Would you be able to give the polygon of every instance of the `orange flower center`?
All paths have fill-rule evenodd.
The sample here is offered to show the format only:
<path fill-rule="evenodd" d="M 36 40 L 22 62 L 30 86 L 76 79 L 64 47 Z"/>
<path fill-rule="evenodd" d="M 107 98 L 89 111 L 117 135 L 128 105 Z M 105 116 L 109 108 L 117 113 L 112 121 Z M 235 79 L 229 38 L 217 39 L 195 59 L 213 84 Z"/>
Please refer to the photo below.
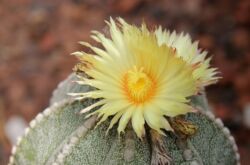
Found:
<path fill-rule="evenodd" d="M 134 67 L 133 69 L 127 72 L 124 76 L 123 85 L 125 93 L 130 102 L 131 102 L 135 104 L 140 104 L 145 103 L 145 102 L 150 100 L 155 93 L 156 87 L 156 83 L 152 77 L 149 74 L 145 73 L 143 68 L 137 69 L 137 67 Z"/>

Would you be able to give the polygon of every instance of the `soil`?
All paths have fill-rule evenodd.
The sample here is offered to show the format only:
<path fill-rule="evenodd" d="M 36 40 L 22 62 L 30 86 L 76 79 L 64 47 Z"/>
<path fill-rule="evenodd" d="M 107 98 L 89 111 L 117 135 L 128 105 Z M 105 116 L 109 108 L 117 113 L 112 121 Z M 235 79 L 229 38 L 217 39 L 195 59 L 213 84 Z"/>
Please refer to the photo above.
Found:
<path fill-rule="evenodd" d="M 136 0 L 132 1 L 124 0 L 70 0 L 66 1 L 56 0 L 0 0 L 0 7 L 0 119 L 0 164 L 6 164 L 11 147 L 5 134 L 3 128 L 6 121 L 13 115 L 19 115 L 29 122 L 39 112 L 48 106 L 48 102 L 52 92 L 59 82 L 66 78 L 68 74 L 72 72 L 72 68 L 77 60 L 69 54 L 75 51 L 85 49 L 76 43 L 79 41 L 86 41 L 93 42 L 89 36 L 91 30 L 105 31 L 105 25 L 104 21 L 111 17 L 121 16 L 129 22 L 139 25 L 142 21 L 146 22 L 150 28 L 160 25 L 170 30 L 183 31 L 190 34 L 192 38 L 199 41 L 199 47 L 206 50 L 213 56 L 212 65 L 218 68 L 223 78 L 220 82 L 207 88 L 208 99 L 215 112 L 216 116 L 222 118 L 225 124 L 229 128 L 236 139 L 241 156 L 242 165 L 247 165 L 250 160 L 250 127 L 244 124 L 244 120 L 250 120 L 250 116 L 244 116 L 246 110 L 250 103 L 250 46 L 249 42 L 250 28 L 250 0 L 222 0 L 218 1 L 214 0 L 181 0 L 172 1 Z"/>

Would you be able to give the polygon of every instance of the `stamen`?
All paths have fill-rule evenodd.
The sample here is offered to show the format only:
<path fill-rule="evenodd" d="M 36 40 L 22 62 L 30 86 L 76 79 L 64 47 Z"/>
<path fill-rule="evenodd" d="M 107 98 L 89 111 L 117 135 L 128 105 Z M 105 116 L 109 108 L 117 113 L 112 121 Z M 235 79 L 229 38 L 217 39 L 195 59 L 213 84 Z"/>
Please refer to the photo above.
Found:
<path fill-rule="evenodd" d="M 140 104 L 145 102 L 152 98 L 153 94 L 154 95 L 156 87 L 156 83 L 155 81 L 150 75 L 145 72 L 143 67 L 140 67 L 139 69 L 135 66 L 134 65 L 133 69 L 128 71 L 124 76 L 123 84 L 125 93 L 130 102 L 134 103 L 135 104 Z"/>

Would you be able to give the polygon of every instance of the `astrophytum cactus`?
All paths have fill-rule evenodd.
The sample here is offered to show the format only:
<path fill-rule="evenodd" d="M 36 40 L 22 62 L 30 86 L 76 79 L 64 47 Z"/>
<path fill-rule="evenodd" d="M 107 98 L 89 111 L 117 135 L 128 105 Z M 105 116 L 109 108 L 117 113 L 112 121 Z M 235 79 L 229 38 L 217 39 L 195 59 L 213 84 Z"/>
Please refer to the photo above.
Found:
<path fill-rule="evenodd" d="M 105 135 L 108 127 L 108 121 L 94 129 L 97 118 L 93 117 L 86 119 L 84 114 L 79 116 L 78 112 L 88 105 L 93 104 L 93 100 L 77 101 L 73 101 L 71 97 L 66 94 L 70 92 L 84 92 L 90 90 L 90 87 L 86 86 L 75 85 L 72 81 L 77 79 L 72 73 L 68 79 L 59 84 L 58 89 L 55 90 L 51 99 L 51 105 L 30 122 L 30 126 L 25 131 L 25 135 L 19 139 L 15 147 L 13 147 L 9 165 L 56 165 L 60 164 L 71 165 L 117 165 L 121 164 L 140 165 L 154 164 L 154 159 L 164 159 L 166 156 L 170 163 L 178 165 L 234 165 L 239 164 L 239 156 L 234 139 L 230 134 L 229 130 L 225 127 L 220 119 L 214 117 L 207 104 L 206 97 L 203 95 L 192 97 L 192 104 L 201 111 L 197 113 L 186 114 L 186 118 L 199 126 L 197 133 L 187 139 L 182 139 L 177 137 L 170 133 L 163 137 L 161 141 L 155 142 L 150 135 L 141 141 L 136 135 L 130 126 L 126 128 L 126 133 L 119 138 L 115 127 L 110 130 L 109 134 Z"/>
<path fill-rule="evenodd" d="M 111 18 L 108 23 L 110 39 L 100 32 L 93 31 L 92 38 L 100 44 L 102 48 L 97 47 L 85 42 L 79 42 L 90 49 L 89 53 L 81 51 L 73 53 L 80 61 L 74 68 L 75 74 L 70 75 L 68 79 L 61 83 L 51 99 L 51 106 L 30 122 L 30 127 L 26 129 L 24 137 L 20 138 L 13 150 L 9 165 L 40 165 L 49 164 L 56 165 L 60 164 L 73 165 L 118 165 L 122 164 L 145 165 L 168 165 L 172 164 L 191 165 L 234 165 L 239 164 L 239 156 L 235 142 L 228 129 L 224 127 L 222 121 L 214 117 L 207 104 L 204 88 L 208 85 L 215 83 L 219 78 L 217 69 L 211 67 L 209 63 L 211 58 L 207 58 L 207 53 L 198 49 L 198 42 L 192 42 L 190 36 L 167 32 L 160 27 L 152 31 L 144 23 L 139 28 L 126 22 L 119 17 L 116 22 Z"/>

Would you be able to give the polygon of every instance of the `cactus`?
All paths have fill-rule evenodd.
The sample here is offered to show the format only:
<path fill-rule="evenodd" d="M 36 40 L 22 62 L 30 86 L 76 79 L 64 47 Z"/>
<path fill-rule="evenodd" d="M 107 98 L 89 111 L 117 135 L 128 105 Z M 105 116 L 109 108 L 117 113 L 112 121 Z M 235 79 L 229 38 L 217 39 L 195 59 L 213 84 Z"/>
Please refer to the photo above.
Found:
<path fill-rule="evenodd" d="M 134 165 L 159 164 L 160 160 L 166 159 L 165 164 L 198 165 L 216 165 L 218 164 L 231 165 L 239 164 L 239 156 L 234 139 L 230 134 L 229 130 L 225 127 L 220 119 L 214 117 L 207 104 L 205 94 L 198 96 L 192 97 L 192 104 L 200 110 L 200 112 L 186 115 L 185 118 L 198 126 L 198 130 L 196 134 L 186 139 L 178 138 L 172 133 L 168 133 L 160 140 L 156 140 L 149 135 L 142 140 L 139 139 L 132 130 L 131 126 L 127 127 L 125 133 L 120 138 L 116 132 L 116 127 L 112 128 L 108 134 L 105 134 L 109 123 L 110 122 L 106 121 L 95 129 L 96 117 L 85 118 L 86 114 L 78 114 L 79 111 L 88 105 L 93 104 L 94 101 L 90 99 L 82 101 L 76 101 L 66 94 L 70 92 L 88 91 L 92 88 L 88 86 L 80 86 L 71 82 L 76 78 L 75 74 L 71 74 L 68 78 L 60 84 L 53 94 L 50 107 L 46 109 L 30 122 L 30 126 L 25 131 L 25 135 L 19 139 L 15 147 L 13 147 L 9 165 L 41 165 L 48 164 L 57 165 L 61 164 L 70 165 L 96 165 L 100 164 L 109 165 L 127 164 Z"/>

